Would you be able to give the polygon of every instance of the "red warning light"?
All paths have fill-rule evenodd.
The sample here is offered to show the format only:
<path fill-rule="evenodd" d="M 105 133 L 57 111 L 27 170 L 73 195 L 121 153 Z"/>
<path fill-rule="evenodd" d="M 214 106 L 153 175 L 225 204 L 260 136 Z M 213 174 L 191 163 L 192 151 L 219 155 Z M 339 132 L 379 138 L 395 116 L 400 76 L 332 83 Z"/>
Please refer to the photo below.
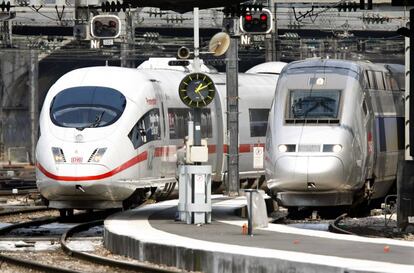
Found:
<path fill-rule="evenodd" d="M 267 21 L 267 17 L 268 18 L 266 14 L 261 14 L 260 16 L 260 20 L 263 21 Z"/>
<path fill-rule="evenodd" d="M 248 14 L 246 15 L 245 16 L 245 20 L 249 22 L 252 21 L 253 17 L 252 15 Z"/>
<path fill-rule="evenodd" d="M 109 26 L 115 28 L 116 26 L 116 22 L 111 20 L 110 22 L 109 20 Z"/>

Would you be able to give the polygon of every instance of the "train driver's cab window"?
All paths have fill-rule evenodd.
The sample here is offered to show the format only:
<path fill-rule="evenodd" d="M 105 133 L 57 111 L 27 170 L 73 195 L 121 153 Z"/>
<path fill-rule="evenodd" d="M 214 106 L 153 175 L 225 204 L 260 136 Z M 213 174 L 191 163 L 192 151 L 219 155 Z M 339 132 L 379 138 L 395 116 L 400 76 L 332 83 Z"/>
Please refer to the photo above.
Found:
<path fill-rule="evenodd" d="M 130 132 L 128 136 L 132 142 L 135 149 L 136 149 L 144 144 L 152 141 L 161 139 L 161 135 L 159 109 L 152 109 L 143 116 L 135 125 Z"/>
<path fill-rule="evenodd" d="M 385 80 L 384 77 L 383 72 L 379 71 L 367 70 L 366 73 L 366 77 L 369 89 L 380 90 L 386 90 L 386 83 L 385 85 L 386 79 Z"/>
<path fill-rule="evenodd" d="M 374 72 L 375 76 L 376 84 L 378 90 L 383 90 L 387 89 L 385 87 L 383 76 L 383 73 L 380 71 L 376 71 Z"/>
<path fill-rule="evenodd" d="M 366 72 L 366 77 L 368 84 L 368 88 L 371 89 L 377 89 L 377 87 L 375 77 L 374 71 L 368 70 Z"/>
<path fill-rule="evenodd" d="M 266 132 L 268 120 L 269 109 L 249 109 L 250 127 L 250 136 L 253 137 L 261 137 L 266 135 Z"/>
<path fill-rule="evenodd" d="M 338 119 L 339 110 L 340 102 L 340 90 L 291 90 L 288 98 L 289 102 L 288 104 L 287 119 L 310 119 L 314 120 L 325 119 Z"/>
<path fill-rule="evenodd" d="M 187 108 L 168 108 L 168 117 L 169 127 L 170 139 L 184 139 L 188 134 L 188 127 L 187 123 L 189 120 L 193 120 L 193 114 L 191 109 Z M 211 112 L 209 108 L 201 108 L 201 134 L 202 138 L 212 138 L 212 125 Z"/>
<path fill-rule="evenodd" d="M 115 89 L 105 87 L 93 86 L 81 86 L 66 89 L 58 93 L 53 99 L 50 110 L 50 116 L 53 123 L 58 126 L 63 127 L 76 128 L 80 130 L 87 128 L 105 127 L 117 121 L 123 113 L 126 106 L 126 99 L 124 95 Z"/>

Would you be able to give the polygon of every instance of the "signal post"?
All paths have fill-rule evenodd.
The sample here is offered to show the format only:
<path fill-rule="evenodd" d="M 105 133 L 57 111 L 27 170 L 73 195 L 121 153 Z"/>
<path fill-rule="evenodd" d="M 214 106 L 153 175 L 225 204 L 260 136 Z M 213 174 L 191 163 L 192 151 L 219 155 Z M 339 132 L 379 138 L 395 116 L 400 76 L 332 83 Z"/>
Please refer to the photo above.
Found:
<path fill-rule="evenodd" d="M 227 103 L 227 127 L 228 151 L 227 166 L 228 164 L 228 175 L 227 179 L 228 183 L 227 190 L 229 196 L 235 196 L 239 195 L 239 152 L 238 148 L 239 144 L 238 141 L 239 127 L 238 92 L 238 44 L 239 40 L 237 28 L 237 18 L 227 18 L 226 31 L 230 36 L 230 45 L 226 57 L 226 81 Z"/>
<path fill-rule="evenodd" d="M 406 106 L 405 115 L 406 122 L 405 123 L 406 136 L 405 141 L 406 145 L 405 160 L 398 163 L 397 180 L 397 224 L 400 229 L 405 229 L 409 224 L 414 225 L 414 160 L 413 162 L 414 153 L 414 74 L 414 7 L 410 11 L 410 17 L 409 28 L 401 28 L 396 31 L 409 39 L 409 47 L 406 46 L 406 89 L 405 102 Z M 411 0 L 392 0 L 392 6 L 403 6 L 407 7 L 413 4 Z"/>

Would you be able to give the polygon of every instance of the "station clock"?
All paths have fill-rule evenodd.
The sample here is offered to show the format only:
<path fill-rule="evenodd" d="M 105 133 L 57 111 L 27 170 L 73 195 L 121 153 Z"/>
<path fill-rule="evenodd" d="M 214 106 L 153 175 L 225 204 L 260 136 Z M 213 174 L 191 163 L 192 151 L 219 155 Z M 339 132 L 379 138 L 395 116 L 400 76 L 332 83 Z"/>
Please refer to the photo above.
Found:
<path fill-rule="evenodd" d="M 208 105 L 213 101 L 216 91 L 214 83 L 210 77 L 203 73 L 192 73 L 185 76 L 181 81 L 179 87 L 179 96 L 183 103 L 188 106 L 192 108 L 199 108 L 204 107 Z"/>

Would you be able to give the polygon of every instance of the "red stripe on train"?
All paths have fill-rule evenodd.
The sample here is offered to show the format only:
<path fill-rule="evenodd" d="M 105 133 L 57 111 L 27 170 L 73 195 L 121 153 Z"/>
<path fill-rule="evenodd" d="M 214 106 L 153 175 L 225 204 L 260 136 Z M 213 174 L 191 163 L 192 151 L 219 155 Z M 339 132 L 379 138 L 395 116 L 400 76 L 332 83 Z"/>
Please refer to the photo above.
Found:
<path fill-rule="evenodd" d="M 146 151 L 131 159 L 114 169 L 108 172 L 99 175 L 89 176 L 62 176 L 56 175 L 48 171 L 39 163 L 36 164 L 37 168 L 46 176 L 52 179 L 62 181 L 71 181 L 73 182 L 78 181 L 99 180 L 110 177 L 134 165 L 146 160 L 147 158 L 147 153 Z"/>
<path fill-rule="evenodd" d="M 107 178 L 112 176 L 126 169 L 143 161 L 147 160 L 148 156 L 147 150 L 133 158 L 124 163 L 116 168 L 108 172 L 99 175 L 89 176 L 62 176 L 56 175 L 46 170 L 40 163 L 36 163 L 37 168 L 46 176 L 52 179 L 62 181 L 73 181 L 71 182 L 80 181 L 99 180 Z M 253 147 L 264 147 L 264 144 L 239 144 L 239 153 L 245 153 L 252 152 Z M 154 157 L 159 157 L 166 153 L 168 155 L 172 151 L 176 152 L 176 149 L 173 149 L 167 146 L 162 147 L 156 147 L 154 153 Z M 208 145 L 208 153 L 216 153 L 216 145 Z M 223 152 L 228 153 L 229 145 L 223 145 Z"/>

